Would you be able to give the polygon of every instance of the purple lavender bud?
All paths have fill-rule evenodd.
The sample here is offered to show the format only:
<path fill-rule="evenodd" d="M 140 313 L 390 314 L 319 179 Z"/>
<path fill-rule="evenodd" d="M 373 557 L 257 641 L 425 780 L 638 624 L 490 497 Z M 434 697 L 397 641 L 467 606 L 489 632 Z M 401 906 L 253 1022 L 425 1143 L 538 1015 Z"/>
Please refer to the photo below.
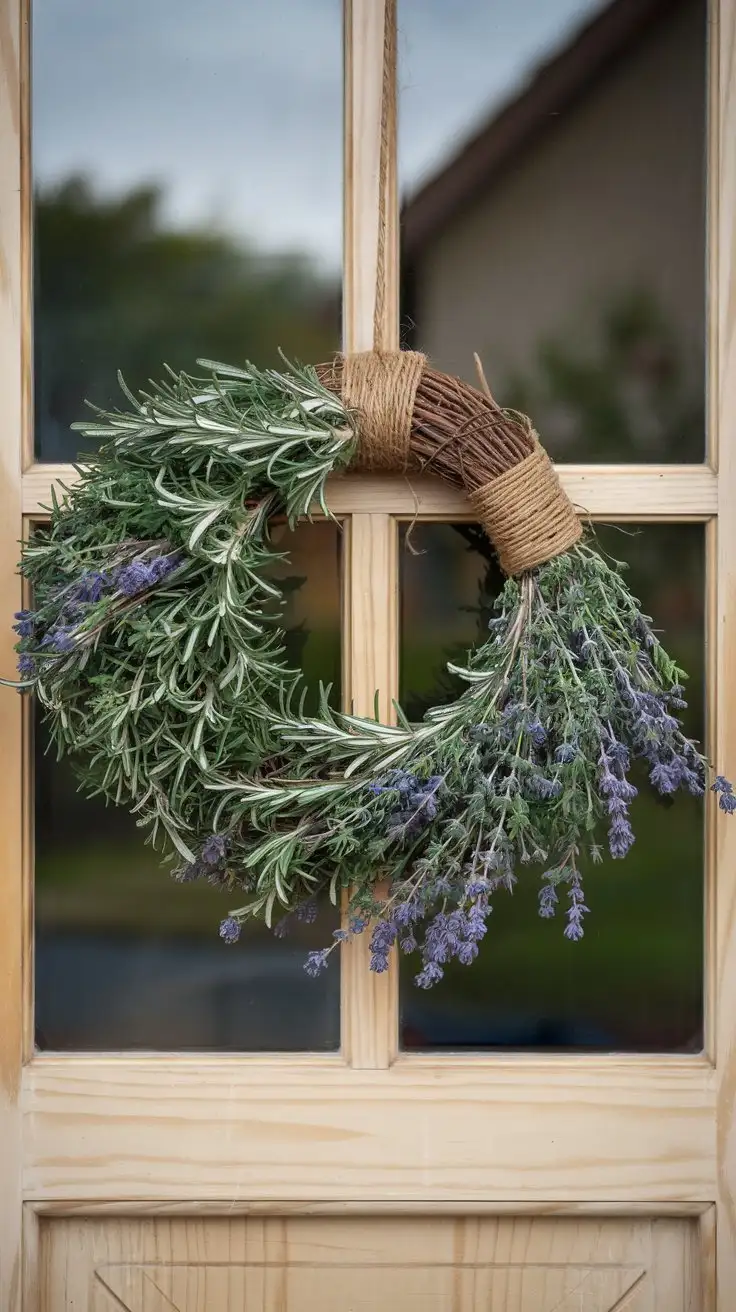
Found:
<path fill-rule="evenodd" d="M 547 740 L 547 733 L 538 717 L 534 716 L 527 722 L 526 729 L 527 734 L 530 736 L 534 746 L 539 747 L 543 746 Z"/>
<path fill-rule="evenodd" d="M 467 917 L 467 926 L 466 931 L 468 941 L 477 942 L 481 940 L 485 935 L 487 931 L 486 919 L 490 912 L 490 907 L 482 908 L 476 903 L 471 908 Z"/>
<path fill-rule="evenodd" d="M 367 927 L 369 922 L 367 920 L 360 917 L 355 917 L 351 919 L 349 927 L 351 934 L 356 935 L 362 933 Z"/>
<path fill-rule="evenodd" d="M 304 966 L 306 973 L 312 977 L 317 977 L 326 969 L 328 962 L 328 957 L 329 949 L 313 950 L 308 953 Z"/>
<path fill-rule="evenodd" d="M 105 591 L 110 585 L 110 580 L 107 574 L 101 571 L 86 571 L 81 575 L 73 594 L 76 600 L 83 603 L 95 603 L 100 600 Z"/>
<path fill-rule="evenodd" d="M 419 918 L 420 912 L 419 904 L 413 900 L 400 902 L 394 908 L 391 919 L 394 925 L 400 928 L 407 927 Z"/>
<path fill-rule="evenodd" d="M 370 970 L 375 973 L 383 973 L 387 971 L 389 964 L 388 957 L 385 953 L 372 952 L 370 962 Z"/>
<path fill-rule="evenodd" d="M 692 796 L 703 797 L 705 790 L 703 779 L 694 771 L 687 766 L 683 772 L 682 779 L 683 784 L 687 790 Z"/>
<path fill-rule="evenodd" d="M 224 836 L 220 835 L 211 835 L 206 841 L 202 849 L 201 855 L 204 862 L 209 865 L 215 865 L 219 863 L 225 855 L 226 843 Z"/>
<path fill-rule="evenodd" d="M 565 742 L 560 745 L 556 750 L 554 756 L 555 763 L 560 764 L 567 764 L 573 761 L 576 757 L 578 753 L 577 748 L 574 744 Z"/>
<path fill-rule="evenodd" d="M 397 925 L 390 920 L 379 920 L 374 927 L 370 942 L 370 949 L 372 953 L 382 955 L 387 954 L 397 938 Z"/>
<path fill-rule="evenodd" d="M 569 919 L 567 924 L 563 932 L 566 939 L 573 941 L 578 941 L 584 937 L 584 930 L 582 925 L 578 919 Z"/>
<path fill-rule="evenodd" d="M 628 770 L 630 762 L 630 754 L 626 745 L 614 739 L 609 739 L 606 743 L 606 754 L 613 763 L 620 766 L 624 772 Z"/>
<path fill-rule="evenodd" d="M 337 929 L 333 931 L 332 937 L 335 941 L 340 942 L 344 942 L 349 939 L 349 935 L 348 931 L 341 929 Z"/>
<path fill-rule="evenodd" d="M 633 832 L 629 821 L 622 817 L 615 817 L 608 833 L 610 854 L 615 859 L 621 859 L 625 857 L 635 841 Z"/>
<path fill-rule="evenodd" d="M 239 939 L 241 932 L 241 925 L 235 918 L 228 916 L 222 920 L 219 929 L 219 935 L 226 944 L 233 944 Z"/>
<path fill-rule="evenodd" d="M 618 816 L 628 818 L 628 805 L 626 801 L 616 796 L 611 796 L 607 801 L 607 809 L 609 816 L 614 817 Z"/>
<path fill-rule="evenodd" d="M 34 634 L 35 620 L 32 612 L 26 609 L 15 613 L 14 617 L 17 622 L 12 626 L 14 631 L 22 638 L 30 637 Z"/>
<path fill-rule="evenodd" d="M 474 941 L 470 941 L 461 944 L 458 949 L 457 954 L 458 961 L 463 965 L 470 965 L 474 961 L 478 954 L 478 947 Z"/>
<path fill-rule="evenodd" d="M 27 653 L 21 653 L 18 658 L 17 665 L 18 672 L 21 678 L 33 678 L 36 674 L 36 664 L 33 656 Z"/>
<path fill-rule="evenodd" d="M 558 894 L 555 886 L 551 883 L 546 883 L 539 892 L 539 915 L 543 918 L 552 918 L 555 914 L 558 901 Z"/>
<path fill-rule="evenodd" d="M 417 948 L 417 941 L 413 934 L 408 934 L 400 940 L 400 947 L 401 951 L 407 954 L 413 953 Z"/>
<path fill-rule="evenodd" d="M 611 798 L 615 798 L 626 803 L 633 801 L 639 791 L 624 778 L 620 778 L 606 769 L 600 776 L 599 788 L 602 795 Z"/>
<path fill-rule="evenodd" d="M 128 564 L 119 568 L 115 573 L 115 584 L 118 590 L 125 596 L 132 597 L 145 590 L 151 583 L 150 569 L 144 560 L 136 559 Z"/>
<path fill-rule="evenodd" d="M 736 811 L 736 797 L 731 793 L 722 793 L 719 797 L 719 808 L 728 815 Z"/>
<path fill-rule="evenodd" d="M 416 976 L 415 981 L 416 985 L 421 988 L 427 989 L 442 979 L 444 974 L 442 967 L 435 962 L 430 961 L 426 964 L 421 972 Z"/>
<path fill-rule="evenodd" d="M 152 583 L 158 582 L 172 572 L 177 566 L 179 562 L 174 556 L 154 556 L 149 563 L 149 575 Z"/>
<path fill-rule="evenodd" d="M 583 922 L 583 916 L 589 909 L 585 904 L 581 878 L 576 871 L 570 878 L 569 905 L 567 913 L 567 924 L 563 935 L 571 941 L 579 941 L 584 935 Z"/>
<path fill-rule="evenodd" d="M 465 886 L 465 893 L 467 897 L 472 898 L 480 897 L 486 895 L 489 890 L 489 885 L 487 880 L 483 879 L 469 881 Z"/>
<path fill-rule="evenodd" d="M 679 780 L 671 766 L 659 761 L 653 768 L 650 774 L 650 781 L 658 790 L 663 795 L 667 795 L 676 791 Z"/>
<path fill-rule="evenodd" d="M 711 791 L 718 793 L 729 795 L 733 793 L 733 788 L 731 783 L 723 775 L 717 775 L 711 787 Z"/>
<path fill-rule="evenodd" d="M 42 646 L 50 646 L 54 651 L 62 654 L 70 651 L 74 648 L 75 644 L 71 628 L 67 626 L 59 626 L 50 631 L 44 638 L 42 642 Z"/>

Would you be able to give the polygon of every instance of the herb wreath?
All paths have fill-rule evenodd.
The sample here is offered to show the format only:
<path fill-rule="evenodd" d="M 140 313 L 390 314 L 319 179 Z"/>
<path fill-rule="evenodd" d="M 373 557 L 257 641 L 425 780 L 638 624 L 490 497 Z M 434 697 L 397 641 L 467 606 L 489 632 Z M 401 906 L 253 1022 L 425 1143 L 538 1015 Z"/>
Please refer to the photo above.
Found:
<path fill-rule="evenodd" d="M 715 792 L 724 813 L 736 810 L 734 790 L 680 728 L 684 675 L 668 656 L 613 563 L 582 538 L 579 523 L 527 418 L 499 407 L 489 395 L 428 368 L 422 356 L 408 353 L 349 357 L 327 366 L 273 371 L 200 362 L 208 378 L 177 375 L 136 399 L 120 381 L 130 406 L 75 426 L 104 445 L 50 512 L 50 525 L 25 545 L 20 570 L 33 587 L 33 608 L 16 615 L 21 690 L 35 689 L 60 753 L 75 752 L 86 789 L 131 808 L 155 845 L 167 849 L 178 881 L 201 879 L 242 893 L 243 904 L 223 919 L 219 935 L 231 944 L 248 918 L 260 916 L 282 933 L 292 916 L 312 918 L 326 889 L 334 902 L 349 889 L 347 925 L 305 963 L 309 974 L 320 973 L 336 945 L 371 927 L 371 969 L 385 971 L 392 947 L 422 952 L 421 987 L 438 982 L 448 961 L 473 962 L 498 888 L 512 889 L 521 866 L 542 864 L 539 915 L 552 917 L 563 894 L 566 938 L 581 939 L 586 906 L 579 865 L 582 853 L 602 860 L 601 829 L 613 858 L 624 858 L 632 844 L 630 763 L 640 757 L 660 794 Z M 323 687 L 318 716 L 305 716 L 303 677 L 286 665 L 276 611 L 281 596 L 267 571 L 276 554 L 269 535 L 273 516 L 285 515 L 291 525 L 317 507 L 328 516 L 326 479 L 357 462 L 374 469 L 430 469 L 467 492 L 508 576 L 484 643 L 454 672 L 467 686 L 454 703 L 432 710 L 415 726 L 397 708 L 395 726 L 333 710 Z"/>

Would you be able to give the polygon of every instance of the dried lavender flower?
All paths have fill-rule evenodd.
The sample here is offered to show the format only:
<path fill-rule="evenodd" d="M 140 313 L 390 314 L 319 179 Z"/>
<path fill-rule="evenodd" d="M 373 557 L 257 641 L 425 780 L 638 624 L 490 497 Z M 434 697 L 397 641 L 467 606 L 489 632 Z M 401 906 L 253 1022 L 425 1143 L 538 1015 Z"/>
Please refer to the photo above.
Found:
<path fill-rule="evenodd" d="M 221 921 L 219 929 L 219 934 L 225 943 L 229 944 L 233 944 L 239 939 L 241 932 L 241 925 L 238 920 L 229 915 Z"/>

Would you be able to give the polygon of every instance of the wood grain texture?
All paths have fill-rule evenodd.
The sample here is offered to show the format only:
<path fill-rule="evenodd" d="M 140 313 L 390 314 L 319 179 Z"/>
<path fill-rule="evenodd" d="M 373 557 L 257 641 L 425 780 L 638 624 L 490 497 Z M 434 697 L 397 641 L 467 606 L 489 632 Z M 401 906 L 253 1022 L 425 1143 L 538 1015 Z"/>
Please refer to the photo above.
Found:
<path fill-rule="evenodd" d="M 717 1210 L 715 1205 L 706 1209 L 698 1218 L 701 1288 L 701 1312 L 717 1312 L 716 1248 Z"/>
<path fill-rule="evenodd" d="M 702 1230 L 701 1245 L 704 1252 L 713 1236 L 715 1208 L 711 1203 L 676 1202 L 600 1202 L 596 1201 L 538 1202 L 519 1201 L 505 1202 L 474 1200 L 470 1210 L 467 1202 L 344 1200 L 338 1202 L 276 1201 L 221 1201 L 189 1199 L 185 1201 L 148 1200 L 138 1201 L 113 1200 L 99 1201 L 53 1200 L 28 1202 L 23 1206 L 26 1212 L 32 1211 L 39 1220 L 64 1217 L 100 1218 L 105 1217 L 231 1218 L 239 1216 L 256 1217 L 364 1217 L 466 1217 L 471 1209 L 473 1216 L 492 1216 L 578 1218 L 587 1217 L 663 1219 L 676 1217 L 695 1219 Z"/>
<path fill-rule="evenodd" d="M 596 1200 L 600 1203 L 713 1202 L 715 1186 L 714 1072 L 704 1062 L 596 1059 L 468 1062 L 399 1060 L 387 1070 L 359 1070 L 328 1062 L 301 1064 L 206 1058 L 200 1060 L 162 1056 L 157 1058 L 37 1058 L 24 1072 L 25 1195 L 29 1200 L 181 1200 L 238 1200 L 504 1201 L 555 1202 Z"/>
<path fill-rule="evenodd" d="M 20 938 L 31 922 L 20 892 L 22 807 L 20 699 L 0 696 L 4 771 L 0 793 L 0 1056 L 6 1092 L 0 1110 L 0 1310 L 22 1312 L 100 1312 L 129 1307 L 144 1312 L 230 1312 L 249 1304 L 284 1312 L 330 1312 L 416 1305 L 443 1312 L 581 1312 L 732 1312 L 736 1279 L 736 830 L 712 816 L 709 933 L 715 949 L 709 987 L 713 1067 L 701 1058 L 398 1057 L 396 978 L 368 976 L 361 940 L 343 954 L 343 1049 L 341 1057 L 76 1057 L 34 1059 L 21 1075 L 22 1132 L 15 1096 L 20 1076 L 22 998 Z M 736 315 L 734 311 L 735 0 L 716 0 L 712 23 L 710 446 L 721 475 L 708 466 L 562 466 L 562 483 L 583 515 L 620 520 L 713 519 L 709 527 L 712 666 L 711 719 L 721 766 L 736 775 L 736 574 Z M 394 113 L 385 114 L 382 66 L 394 0 L 346 0 L 346 123 L 344 347 L 366 350 L 378 339 L 384 347 L 398 344 L 396 153 Z M 0 236 L 1 518 L 0 579 L 4 615 L 18 607 L 14 569 L 22 510 L 30 519 L 50 500 L 51 485 L 76 477 L 68 466 L 32 465 L 20 476 L 21 450 L 29 461 L 30 349 L 24 295 L 29 249 L 28 187 L 21 214 L 17 193 L 29 156 L 19 146 L 22 119 L 18 1 L 0 0 Z M 390 698 L 397 685 L 396 518 L 469 519 L 464 499 L 436 481 L 363 477 L 334 480 L 329 492 L 333 511 L 349 518 L 346 575 L 348 692 L 358 710 L 371 713 L 376 686 Z M 11 643 L 4 637 L 0 673 L 12 670 Z M 23 1262 L 20 1258 L 21 1182 L 26 1200 Z"/>
<path fill-rule="evenodd" d="M 399 1227 L 392 1221 L 364 1218 L 180 1221 L 56 1220 L 42 1225 L 42 1312 L 99 1312 L 112 1306 L 135 1312 L 237 1312 L 253 1306 L 271 1312 L 382 1312 L 386 1308 L 420 1307 L 431 1312 L 613 1312 L 699 1312 L 700 1259 L 697 1227 L 685 1221 L 496 1219 L 474 1217 L 407 1220 Z"/>
<path fill-rule="evenodd" d="M 710 411 L 719 471 L 719 507 L 717 560 L 716 731 L 715 744 L 719 769 L 732 778 L 736 775 L 736 694 L 733 687 L 736 659 L 736 389 L 736 0 L 720 0 L 713 13 L 712 44 L 712 70 L 715 83 L 711 119 L 711 218 L 712 274 L 715 294 L 711 300 L 711 382 L 713 389 Z M 720 815 L 716 821 L 717 890 L 716 915 L 717 974 L 716 1019 L 716 1055 L 718 1074 L 717 1132 L 719 1197 L 717 1229 L 717 1283 L 719 1312 L 733 1306 L 736 1295 L 736 830 Z"/>
<path fill-rule="evenodd" d="M 21 589 L 15 573 L 21 529 L 22 345 L 26 325 L 22 289 L 22 242 L 20 196 L 20 135 L 23 82 L 21 59 L 21 12 L 18 0 L 0 0 L 0 395 L 0 609 L 0 676 L 15 677 L 15 660 L 11 617 L 21 604 Z M 18 1103 L 22 1055 L 23 985 L 22 939 L 23 913 L 21 850 L 22 818 L 21 744 L 22 724 L 20 697 L 6 688 L 0 691 L 0 738 L 3 766 L 0 782 L 0 1162 L 0 1309 L 17 1312 L 21 1298 L 21 1121 Z"/>
<path fill-rule="evenodd" d="M 641 521 L 673 518 L 704 520 L 716 514 L 718 506 L 717 477 L 708 466 L 587 466 L 557 465 L 557 471 L 563 485 L 581 515 Z M 457 520 L 468 520 L 473 517 L 468 502 L 462 494 L 436 479 L 386 477 L 362 474 L 335 478 L 328 483 L 328 502 L 332 512 L 339 515 L 385 513 L 407 518 Z M 37 464 L 23 476 L 23 509 L 26 516 L 41 517 L 51 503 L 51 487 L 70 486 L 79 477 L 69 465 Z"/>
<path fill-rule="evenodd" d="M 395 349 L 398 345 L 398 206 L 396 179 L 396 0 L 347 0 L 345 7 L 345 194 L 343 323 L 343 350 Z M 345 589 L 347 701 L 358 714 L 373 715 L 377 688 L 381 690 L 380 715 L 391 716 L 392 700 L 397 694 L 397 586 L 396 527 L 383 506 L 371 512 L 361 506 L 351 519 Z M 394 1057 L 398 1042 L 398 988 L 395 962 L 383 976 L 370 972 L 370 937 L 367 931 L 341 950 L 341 1040 L 344 1057 L 353 1068 L 386 1068 Z"/>
<path fill-rule="evenodd" d="M 345 131 L 343 349 L 347 351 L 371 350 L 375 344 L 393 350 L 398 344 L 398 209 L 396 185 L 395 112 L 384 115 L 384 57 L 388 24 L 395 25 L 395 0 L 345 0 Z M 382 173 L 382 139 L 389 149 Z M 380 321 L 376 340 L 376 304 L 380 301 Z M 379 269 L 383 272 L 382 287 L 378 283 Z"/>
<path fill-rule="evenodd" d="M 41 1292 L 40 1288 L 41 1266 L 40 1234 L 41 1228 L 41 1218 L 38 1212 L 26 1204 L 22 1210 L 22 1277 L 21 1284 L 22 1312 L 41 1312 Z"/>
<path fill-rule="evenodd" d="M 374 715 L 376 690 L 380 688 L 379 713 L 382 720 L 391 720 L 393 701 L 398 695 L 397 641 L 398 607 L 397 568 L 397 525 L 388 514 L 359 514 L 352 517 L 348 538 L 347 567 L 345 572 L 346 666 L 348 673 L 347 702 L 357 714 Z M 341 948 L 341 1038 L 343 1054 L 350 1065 L 359 1068 L 387 1068 L 398 1048 L 398 974 L 395 961 L 386 973 L 378 975 L 370 971 L 370 934 L 369 930 Z"/>

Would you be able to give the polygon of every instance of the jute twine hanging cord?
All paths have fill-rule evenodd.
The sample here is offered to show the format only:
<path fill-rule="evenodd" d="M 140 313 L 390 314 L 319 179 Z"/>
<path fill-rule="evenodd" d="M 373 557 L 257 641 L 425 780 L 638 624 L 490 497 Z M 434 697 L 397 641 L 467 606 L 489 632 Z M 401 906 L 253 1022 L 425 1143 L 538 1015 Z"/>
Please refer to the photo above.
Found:
<path fill-rule="evenodd" d="M 428 367 L 421 352 L 371 352 L 339 357 L 317 369 L 321 381 L 341 396 L 347 407 L 359 417 L 360 447 L 353 467 L 381 473 L 431 472 L 464 492 L 497 552 L 502 569 L 509 575 L 519 575 L 569 550 L 581 538 L 581 523 L 527 417 L 502 409 L 487 395 L 467 383 Z"/>

